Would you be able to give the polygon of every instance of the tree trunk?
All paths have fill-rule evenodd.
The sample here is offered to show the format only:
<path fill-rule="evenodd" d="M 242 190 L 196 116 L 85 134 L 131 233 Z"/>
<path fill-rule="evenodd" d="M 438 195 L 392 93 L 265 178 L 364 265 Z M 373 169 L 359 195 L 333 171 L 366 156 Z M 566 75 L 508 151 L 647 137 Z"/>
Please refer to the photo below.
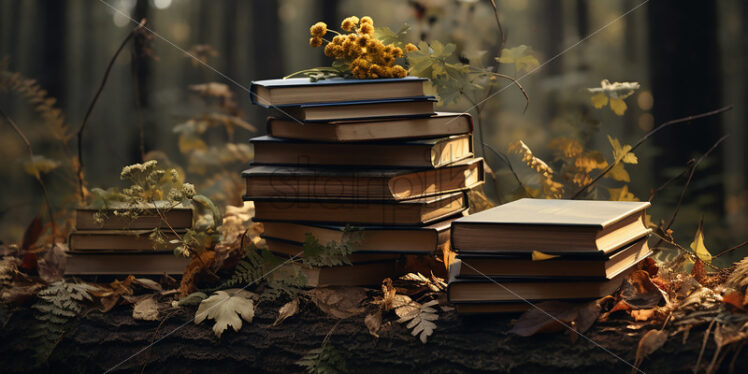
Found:
<path fill-rule="evenodd" d="M 219 340 L 211 331 L 212 319 L 197 325 L 193 324 L 194 307 L 162 310 L 162 321 L 146 322 L 131 319 L 132 306 L 120 306 L 106 314 L 91 312 L 71 323 L 46 365 L 37 372 L 104 372 L 116 366 L 115 372 L 221 372 L 288 373 L 304 371 L 295 363 L 310 350 L 320 347 L 329 333 L 328 343 L 345 359 L 347 371 L 359 373 L 402 373 L 425 372 L 433 373 L 562 372 L 630 373 L 632 368 L 612 354 L 582 338 L 573 343 L 569 335 L 560 333 L 523 338 L 506 333 L 514 316 L 458 316 L 453 312 L 441 313 L 437 328 L 427 344 L 423 344 L 391 316 L 386 317 L 379 338 L 371 337 L 364 324 L 364 314 L 342 320 L 331 319 L 310 303 L 302 303 L 299 313 L 275 327 L 271 326 L 277 315 L 279 305 L 259 304 L 253 323 L 245 323 L 239 332 L 228 329 Z M 640 370 L 649 373 L 690 372 L 696 362 L 704 334 L 703 327 L 693 329 L 683 345 L 681 335 L 671 337 L 663 347 L 644 360 Z M 0 365 L 8 372 L 28 369 L 26 329 L 34 321 L 29 310 L 16 312 L 1 332 Z M 620 330 L 626 321 L 611 321 L 606 324 L 598 323 L 584 335 L 626 361 L 633 363 L 640 334 L 626 335 Z M 710 336 L 702 361 L 704 366 L 711 360 L 715 346 Z M 735 362 L 735 372 L 747 372 L 748 361 L 745 356 Z M 722 362 L 722 370 L 727 371 L 735 351 L 728 349 L 729 353 Z M 615 332 L 605 327 L 618 326 Z"/>

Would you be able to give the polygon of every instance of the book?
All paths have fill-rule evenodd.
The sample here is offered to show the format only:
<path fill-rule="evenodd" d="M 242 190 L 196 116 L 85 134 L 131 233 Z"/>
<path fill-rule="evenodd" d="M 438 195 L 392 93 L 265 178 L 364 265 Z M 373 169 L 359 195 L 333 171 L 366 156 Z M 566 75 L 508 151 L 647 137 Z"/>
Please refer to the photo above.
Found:
<path fill-rule="evenodd" d="M 151 230 L 92 230 L 90 231 L 74 231 L 70 234 L 68 243 L 71 251 L 119 251 L 142 252 L 154 251 L 154 244 L 149 237 Z M 160 250 L 173 250 L 177 245 L 168 242 L 178 237 L 171 232 L 162 230 L 165 240 L 164 247 Z"/>
<path fill-rule="evenodd" d="M 629 274 L 635 269 L 634 265 L 620 271 L 609 279 L 593 280 L 582 278 L 545 278 L 499 277 L 461 278 L 453 275 L 460 273 L 461 261 L 457 259 L 449 265 L 450 278 L 447 292 L 450 302 L 457 303 L 521 301 L 528 300 L 542 300 L 587 299 L 598 298 L 609 295 L 615 291 Z"/>
<path fill-rule="evenodd" d="M 472 143 L 472 136 L 467 134 L 448 137 L 418 140 L 400 141 L 383 141 L 351 144 L 328 142 L 314 142 L 284 139 L 268 136 L 253 137 L 250 141 L 254 148 L 254 156 L 253 163 L 258 164 L 281 164 L 299 166 L 322 165 L 336 165 L 365 167 L 369 166 L 378 167 L 409 167 L 434 168 L 447 165 L 473 156 Z"/>
<path fill-rule="evenodd" d="M 250 98 L 252 103 L 266 107 L 273 106 L 296 105 L 307 103 L 317 103 L 380 99 L 387 98 L 415 97 L 424 95 L 423 83 L 427 79 L 416 77 L 408 77 L 404 78 L 380 79 L 350 79 L 334 78 L 321 80 L 314 82 L 307 78 L 277 79 L 254 81 L 250 84 Z"/>
<path fill-rule="evenodd" d="M 285 258 L 297 257 L 298 258 L 304 257 L 304 250 L 303 243 L 299 243 L 270 237 L 265 235 L 261 235 L 266 241 L 269 251 L 275 254 Z M 395 260 L 400 258 L 402 254 L 396 253 L 368 252 L 355 251 L 348 256 L 349 261 L 354 264 L 364 263 L 376 261 L 389 260 Z"/>
<path fill-rule="evenodd" d="M 453 304 L 457 313 L 460 314 L 476 314 L 499 313 L 522 313 L 533 307 L 530 303 L 523 301 L 519 302 L 488 303 L 459 303 Z M 529 301 L 535 305 L 536 301 Z"/>
<path fill-rule="evenodd" d="M 482 184 L 484 180 L 483 162 L 481 158 L 464 160 L 438 169 L 411 168 L 405 169 L 381 169 L 346 167 L 300 167 L 253 165 L 242 172 L 246 185 L 245 199 L 268 198 L 278 197 L 298 199 L 319 199 L 330 198 L 364 200 L 402 200 L 470 189 Z"/>
<path fill-rule="evenodd" d="M 280 200 L 266 199 L 262 200 L 254 199 L 255 209 L 255 219 L 262 221 L 285 221 L 373 225 L 417 225 L 428 224 L 453 215 L 467 209 L 467 200 L 464 193 L 459 192 L 397 202 L 391 201 L 355 201 L 333 200 Z"/>
<path fill-rule="evenodd" d="M 323 244 L 334 242 L 355 242 L 354 249 L 358 252 L 385 252 L 421 254 L 438 252 L 440 248 L 448 243 L 450 224 L 456 217 L 451 217 L 426 226 L 352 226 L 313 224 L 304 224 L 292 222 L 263 222 L 264 231 L 263 235 L 274 238 L 300 243 L 305 242 L 307 233 L 311 235 Z"/>
<path fill-rule="evenodd" d="M 452 113 L 438 112 L 434 115 L 429 117 L 354 121 L 337 121 L 318 123 L 314 122 L 302 123 L 289 119 L 270 116 L 267 120 L 267 133 L 272 136 L 289 139 L 336 142 L 354 142 L 384 140 L 426 138 L 472 133 L 473 129 L 472 117 L 466 113 Z"/>
<path fill-rule="evenodd" d="M 384 118 L 419 117 L 435 115 L 434 107 L 435 97 L 431 96 L 419 96 L 417 97 L 399 98 L 380 100 L 347 101 L 343 102 L 303 104 L 296 106 L 277 108 L 280 113 L 294 120 L 313 122 L 325 122 L 339 120 L 354 120 Z"/>
<path fill-rule="evenodd" d="M 471 277 L 496 276 L 523 277 L 584 277 L 604 279 L 609 279 L 616 274 L 647 257 L 652 253 L 647 244 L 647 236 L 608 255 L 600 256 L 595 253 L 576 255 L 572 254 L 541 261 L 533 261 L 528 254 L 507 255 L 501 254 L 461 254 L 457 256 L 462 262 L 458 276 L 462 278 Z"/>
<path fill-rule="evenodd" d="M 329 267 L 322 267 L 310 268 L 294 263 L 288 263 L 277 268 L 273 275 L 282 279 L 292 277 L 302 273 L 306 287 L 352 286 L 377 286 L 381 285 L 382 280 L 388 277 L 394 279 L 398 276 L 403 274 L 401 262 L 396 260 L 389 260 L 387 261 L 379 261 L 360 264 Z"/>
<path fill-rule="evenodd" d="M 189 258 L 175 255 L 171 252 L 159 253 L 141 253 L 137 254 L 122 252 L 114 253 L 96 253 L 74 254 L 66 258 L 65 275 L 140 275 L 183 274 L 186 266 L 191 262 Z"/>
<path fill-rule="evenodd" d="M 135 218 L 125 217 L 120 215 L 116 215 L 114 211 L 122 211 L 134 208 L 123 204 L 110 204 L 108 208 L 99 209 L 93 208 L 80 208 L 75 210 L 75 228 L 78 230 L 108 230 L 131 229 L 135 230 L 159 228 L 168 229 L 170 225 L 174 230 L 181 229 L 192 228 L 193 213 L 192 209 L 188 207 L 179 206 L 161 211 L 166 221 L 165 223 L 156 210 L 151 207 L 142 207 L 143 211 Z M 102 214 L 105 220 L 101 223 L 97 222 L 95 218 L 96 214 Z M 166 203 L 157 203 L 157 205 L 164 205 Z"/>
<path fill-rule="evenodd" d="M 645 224 L 645 209 L 650 206 L 650 202 L 632 202 L 575 200 L 520 199 L 515 201 L 461 218 L 452 223 L 452 246 L 458 252 L 531 252 L 535 250 L 551 254 L 568 253 L 580 253 L 600 251 L 609 253 L 639 238 L 646 236 L 650 231 Z"/>

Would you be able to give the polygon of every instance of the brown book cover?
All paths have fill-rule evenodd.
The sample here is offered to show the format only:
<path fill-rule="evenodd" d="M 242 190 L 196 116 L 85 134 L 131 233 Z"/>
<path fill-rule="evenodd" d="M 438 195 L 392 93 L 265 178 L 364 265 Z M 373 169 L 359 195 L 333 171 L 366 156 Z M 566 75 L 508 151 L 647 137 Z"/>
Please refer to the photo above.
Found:
<path fill-rule="evenodd" d="M 132 252 L 155 251 L 153 242 L 149 237 L 152 231 L 148 230 L 89 230 L 85 231 L 73 231 L 69 236 L 68 242 L 70 250 L 74 252 L 111 251 L 128 251 Z M 163 247 L 157 250 L 165 250 L 169 251 L 175 248 L 176 244 L 169 243 L 170 240 L 177 239 L 177 235 L 169 231 L 161 230 L 166 242 Z M 181 236 L 184 232 L 178 232 Z"/>
<path fill-rule="evenodd" d="M 345 167 L 298 167 L 255 165 L 243 171 L 242 175 L 245 179 L 246 187 L 245 200 L 252 200 L 270 198 L 299 199 L 331 199 L 370 200 L 404 200 L 466 190 L 484 183 L 483 158 L 472 158 L 436 169 L 411 168 L 407 169 L 365 169 Z"/>
<path fill-rule="evenodd" d="M 425 117 L 384 119 L 380 120 L 316 122 L 301 123 L 291 119 L 272 117 L 267 118 L 267 133 L 272 136 L 281 138 L 314 141 L 343 142 L 363 142 L 389 140 L 428 138 L 473 133 L 473 124 L 472 117 L 466 113 L 459 113 L 437 112 L 435 116 Z"/>
<path fill-rule="evenodd" d="M 472 136 L 468 134 L 446 137 L 416 140 L 382 141 L 355 144 L 331 142 L 315 142 L 264 136 L 252 138 L 250 142 L 254 148 L 254 156 L 253 163 L 268 165 L 289 165 L 302 167 L 319 166 L 392 167 L 433 168 L 447 165 L 473 156 L 472 143 Z"/>
<path fill-rule="evenodd" d="M 360 201 L 326 200 L 254 199 L 255 209 L 255 218 L 260 221 L 290 221 L 306 223 L 320 223 L 362 225 L 418 225 L 429 224 L 463 211 L 467 209 L 467 198 L 463 192 L 452 193 L 417 199 L 401 201 Z"/>
<path fill-rule="evenodd" d="M 330 103 L 301 104 L 297 106 L 292 106 L 277 108 L 280 113 L 294 120 L 310 122 L 324 122 L 344 120 L 356 120 L 390 118 L 419 117 L 431 116 L 435 114 L 434 107 L 436 100 L 434 96 L 419 96 L 414 97 L 373 100 L 350 101 Z"/>
<path fill-rule="evenodd" d="M 574 255 L 565 254 L 558 257 L 540 261 L 532 261 L 530 254 L 502 255 L 475 253 L 461 253 L 457 256 L 462 262 L 458 278 L 492 276 L 519 277 L 571 277 L 578 278 L 585 277 L 603 279 L 607 279 L 638 262 L 652 253 L 647 244 L 647 237 L 644 237 L 627 246 L 606 255 L 598 256 L 602 252 Z"/>
<path fill-rule="evenodd" d="M 174 229 L 184 229 L 192 227 L 193 213 L 192 208 L 180 206 L 168 209 L 163 209 L 161 212 L 166 220 L 165 222 L 156 210 L 151 207 L 144 207 L 142 212 L 138 217 L 133 219 L 126 217 L 116 215 L 114 211 L 123 211 L 131 208 L 124 205 L 120 206 L 110 203 L 110 207 L 101 209 L 91 208 L 80 208 L 75 210 L 75 226 L 77 230 L 109 230 L 132 229 L 134 230 L 159 228 L 168 229 L 170 225 Z M 99 212 L 105 216 L 104 222 L 100 223 L 96 222 L 95 217 Z"/>
<path fill-rule="evenodd" d="M 84 254 L 76 253 L 66 257 L 65 275 L 160 275 L 165 274 L 178 275 L 183 273 L 190 260 L 188 257 L 177 256 L 170 252 L 166 253 L 133 253 L 122 252 L 118 253 L 88 253 Z"/>
<path fill-rule="evenodd" d="M 645 209 L 651 205 L 647 202 L 632 202 L 577 200 L 521 199 L 462 218 L 452 223 L 452 246 L 458 252 L 531 252 L 535 250 L 554 254 L 580 252 L 579 253 L 600 251 L 609 253 L 639 238 L 646 236 L 650 231 L 645 224 Z"/>
<path fill-rule="evenodd" d="M 304 250 L 303 243 L 299 243 L 270 237 L 264 235 L 262 236 L 266 241 L 269 251 L 275 254 L 285 258 L 297 257 L 298 258 L 304 257 Z M 348 256 L 349 261 L 354 264 L 364 263 L 376 261 L 389 260 L 398 260 L 402 255 L 398 253 L 392 252 L 387 253 L 370 251 L 355 251 Z"/>
<path fill-rule="evenodd" d="M 312 224 L 305 224 L 293 222 L 263 222 L 264 235 L 271 238 L 276 238 L 297 243 L 303 243 L 306 239 L 306 233 L 310 234 L 323 244 L 346 241 L 355 243 L 355 250 L 359 252 L 420 254 L 441 252 L 440 248 L 448 243 L 450 224 L 456 217 L 451 217 L 426 226 L 355 226 Z"/>
<path fill-rule="evenodd" d="M 299 272 L 304 275 L 306 287 L 356 286 L 379 286 L 385 278 L 395 278 L 404 274 L 402 261 L 396 260 L 387 260 L 363 263 L 350 266 L 346 265 L 342 266 L 309 268 L 296 263 L 290 262 L 279 267 L 272 275 L 282 278 L 296 276 Z"/>

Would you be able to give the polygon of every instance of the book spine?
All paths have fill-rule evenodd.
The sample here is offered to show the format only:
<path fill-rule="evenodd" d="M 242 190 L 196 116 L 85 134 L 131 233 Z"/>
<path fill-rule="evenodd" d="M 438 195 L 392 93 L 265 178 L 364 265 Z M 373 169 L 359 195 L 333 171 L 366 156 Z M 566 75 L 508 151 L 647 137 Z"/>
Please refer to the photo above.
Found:
<path fill-rule="evenodd" d="M 250 103 L 254 105 L 258 105 L 258 103 L 256 99 L 257 94 L 256 93 L 256 88 L 257 86 L 253 81 L 250 85 L 249 89 Z"/>

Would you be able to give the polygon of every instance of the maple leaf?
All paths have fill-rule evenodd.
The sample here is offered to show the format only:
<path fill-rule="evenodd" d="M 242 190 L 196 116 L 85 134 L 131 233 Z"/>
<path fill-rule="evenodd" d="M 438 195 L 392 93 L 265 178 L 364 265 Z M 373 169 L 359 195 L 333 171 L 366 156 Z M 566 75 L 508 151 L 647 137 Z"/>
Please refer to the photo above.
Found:
<path fill-rule="evenodd" d="M 628 185 L 624 185 L 623 187 L 619 188 L 607 188 L 609 192 L 611 201 L 639 201 L 639 199 L 632 193 L 628 190 Z"/>
<path fill-rule="evenodd" d="M 621 116 L 625 113 L 627 106 L 623 99 L 625 99 L 633 94 L 641 85 L 637 82 L 617 82 L 611 83 L 606 79 L 602 79 L 600 87 L 592 88 L 588 88 L 588 91 L 593 94 L 591 101 L 595 108 L 600 109 L 609 103 L 612 111 L 617 115 Z"/>
<path fill-rule="evenodd" d="M 248 322 L 252 322 L 254 315 L 254 304 L 251 298 L 255 295 L 250 292 L 239 289 L 226 289 L 228 290 L 217 291 L 208 298 L 202 301 L 199 306 L 194 319 L 195 324 L 199 324 L 206 319 L 214 319 L 215 321 L 213 328 L 215 335 L 220 338 L 223 332 L 230 326 L 237 332 L 242 328 L 242 319 Z"/>
<path fill-rule="evenodd" d="M 624 164 L 619 162 L 612 167 L 606 176 L 618 181 L 625 182 L 629 182 L 631 181 L 629 173 L 625 169 Z"/>
<path fill-rule="evenodd" d="M 699 224 L 693 241 L 690 245 L 690 247 L 698 257 L 698 258 L 707 263 L 710 263 L 712 259 L 712 256 L 706 247 L 704 243 L 703 230 L 703 218 Z"/>
<path fill-rule="evenodd" d="M 534 52 L 531 47 L 524 45 L 520 45 L 512 48 L 504 48 L 502 51 L 501 56 L 496 58 L 496 61 L 503 64 L 514 64 L 517 72 L 524 71 L 529 71 L 538 66 L 539 66 L 539 61 L 533 55 Z"/>
<path fill-rule="evenodd" d="M 627 145 L 622 146 L 617 138 L 612 137 L 608 134 L 608 139 L 613 149 L 612 149 L 614 160 L 619 160 L 622 162 L 632 164 L 637 164 L 638 160 L 637 156 L 631 152 L 633 146 Z"/>
<path fill-rule="evenodd" d="M 395 309 L 395 313 L 399 318 L 396 322 L 401 323 L 409 322 L 405 327 L 412 330 L 410 334 L 414 336 L 419 335 L 421 342 L 425 344 L 429 336 L 432 335 L 436 325 L 433 321 L 437 321 L 438 317 L 437 310 L 431 307 L 438 304 L 438 300 L 432 300 L 424 304 L 420 304 L 411 300 L 410 302 Z"/>

